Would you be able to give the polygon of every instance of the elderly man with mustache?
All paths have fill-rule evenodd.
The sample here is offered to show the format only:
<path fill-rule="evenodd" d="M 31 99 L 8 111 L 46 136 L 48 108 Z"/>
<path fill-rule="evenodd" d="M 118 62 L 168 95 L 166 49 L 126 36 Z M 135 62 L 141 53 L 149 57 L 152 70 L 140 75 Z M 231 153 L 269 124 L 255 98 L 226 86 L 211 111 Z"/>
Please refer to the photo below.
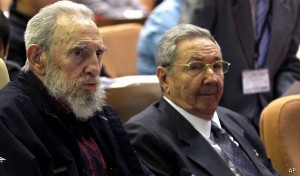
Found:
<path fill-rule="evenodd" d="M 218 106 L 223 93 L 224 75 L 229 69 L 230 63 L 223 60 L 220 47 L 212 36 L 208 30 L 189 24 L 181 24 L 172 28 L 166 32 L 158 44 L 156 52 L 156 58 L 157 68 L 156 72 L 162 91 L 162 97 L 160 101 L 154 103 L 140 113 L 130 119 L 125 125 L 125 129 L 128 133 L 132 143 L 142 161 L 155 175 L 160 176 L 196 175 L 197 176 L 270 176 L 277 175 L 265 153 L 263 145 L 255 129 L 245 117 L 228 109 Z"/>

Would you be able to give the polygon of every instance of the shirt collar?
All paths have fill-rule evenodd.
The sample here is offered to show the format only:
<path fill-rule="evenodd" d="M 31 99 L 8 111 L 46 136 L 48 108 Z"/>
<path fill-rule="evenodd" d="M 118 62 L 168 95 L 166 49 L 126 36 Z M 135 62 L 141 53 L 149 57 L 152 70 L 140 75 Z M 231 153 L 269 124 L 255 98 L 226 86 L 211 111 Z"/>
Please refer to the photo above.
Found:
<path fill-rule="evenodd" d="M 194 127 L 201 135 L 207 139 L 211 138 L 210 137 L 211 129 L 211 120 L 206 120 L 200 117 L 194 116 L 196 115 L 191 114 L 182 108 L 178 106 L 166 97 L 164 96 L 162 97 L 175 109 Z M 217 112 L 215 111 L 213 115 L 212 120 L 213 121 L 217 124 L 219 128 L 222 128 L 221 125 Z"/>

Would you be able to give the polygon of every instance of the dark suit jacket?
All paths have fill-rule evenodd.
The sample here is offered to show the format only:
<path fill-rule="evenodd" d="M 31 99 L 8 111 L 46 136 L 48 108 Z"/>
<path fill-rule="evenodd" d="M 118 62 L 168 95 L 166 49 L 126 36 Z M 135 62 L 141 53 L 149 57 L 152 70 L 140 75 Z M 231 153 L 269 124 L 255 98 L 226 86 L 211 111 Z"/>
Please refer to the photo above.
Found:
<path fill-rule="evenodd" d="M 271 0 L 270 17 L 271 38 L 266 62 L 266 66 L 269 70 L 271 85 L 271 92 L 260 94 L 244 95 L 242 89 L 242 70 L 253 69 L 255 61 L 255 35 L 252 20 L 249 0 L 184 0 L 183 5 L 181 23 L 191 23 L 209 29 L 221 47 L 224 60 L 229 61 L 231 64 L 229 72 L 225 74 L 224 93 L 220 105 L 240 113 L 252 120 L 255 115 L 256 106 L 259 99 L 263 107 L 267 105 L 270 101 L 279 96 L 296 80 L 300 80 L 300 61 L 296 58 L 296 54 L 299 44 L 299 38 L 300 34 L 299 30 L 300 22 L 300 0 Z"/>
<path fill-rule="evenodd" d="M 45 89 L 39 85 L 36 77 L 30 72 L 25 74 L 21 72 L 17 81 L 11 81 L 5 88 L 1 89 L 0 94 L 0 157 L 6 159 L 0 161 L 0 175 L 3 176 L 69 176 L 82 176 L 87 174 L 83 172 L 83 158 L 77 141 L 75 136 L 78 132 L 72 132 L 67 126 L 68 122 L 74 121 L 74 115 L 70 112 L 63 110 L 56 100 L 47 94 Z M 108 167 L 118 168 L 119 173 L 124 176 L 138 176 L 151 174 L 145 170 L 145 174 L 141 164 L 117 115 L 110 106 L 104 106 L 102 111 L 96 113 L 80 130 L 87 131 L 93 134 L 93 138 L 99 147 Z"/>
<path fill-rule="evenodd" d="M 155 175 L 179 175 L 186 169 L 197 176 L 207 175 L 220 176 L 232 176 L 234 175 L 217 153 L 202 135 L 194 129 L 190 123 L 168 103 L 164 99 L 153 104 L 139 114 L 131 118 L 125 125 L 125 129 L 128 134 L 135 149 L 141 159 Z M 272 172 L 277 173 L 273 169 L 270 162 L 266 156 L 263 146 L 257 133 L 247 119 L 240 115 L 222 107 L 218 107 L 217 112 L 222 125 L 236 140 L 247 155 L 253 162 L 261 173 L 265 176 L 273 175 Z"/>

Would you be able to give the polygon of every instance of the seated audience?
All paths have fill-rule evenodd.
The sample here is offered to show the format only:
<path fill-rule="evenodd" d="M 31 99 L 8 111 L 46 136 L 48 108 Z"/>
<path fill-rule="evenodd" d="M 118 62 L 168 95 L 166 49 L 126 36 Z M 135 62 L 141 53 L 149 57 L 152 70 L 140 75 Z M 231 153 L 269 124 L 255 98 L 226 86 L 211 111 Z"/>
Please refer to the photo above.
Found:
<path fill-rule="evenodd" d="M 158 44 L 156 55 L 157 69 L 157 76 L 159 80 L 163 96 L 161 100 L 151 105 L 143 111 L 130 119 L 125 125 L 125 129 L 129 135 L 132 143 L 143 163 L 156 175 L 193 175 L 200 176 L 204 175 L 221 176 L 231 176 L 235 175 L 252 176 L 257 176 L 261 175 L 265 176 L 278 175 L 278 173 L 274 170 L 270 161 L 267 157 L 262 143 L 256 131 L 247 118 L 228 109 L 218 106 L 220 100 L 223 92 L 224 75 L 228 70 L 230 64 L 222 59 L 221 49 L 208 30 L 189 24 L 181 24 L 167 31 Z"/>
<path fill-rule="evenodd" d="M 136 18 L 142 18 L 146 16 L 147 16 L 148 12 L 145 6 L 137 0 L 72 0 L 75 2 L 84 4 L 88 7 L 97 15 L 99 15 L 105 18 L 112 19 L 117 19 Z"/>
<path fill-rule="evenodd" d="M 181 14 L 181 6 L 182 0 L 165 0 L 157 6 L 151 13 L 148 17 L 140 34 L 138 42 L 138 49 L 137 70 L 138 74 L 145 75 L 154 75 L 156 71 L 155 54 L 155 50 L 158 43 L 161 38 L 166 31 L 178 24 L 179 19 Z"/>
<path fill-rule="evenodd" d="M 40 176 L 52 175 L 75 176 L 83 175 L 100 176 L 135 176 L 150 175 L 149 171 L 142 166 L 116 114 L 110 106 L 105 105 L 105 91 L 100 87 L 99 76 L 102 62 L 101 57 L 105 49 L 100 32 L 93 20 L 93 12 L 85 6 L 68 1 L 59 1 L 51 5 L 45 7 L 34 16 L 28 23 L 25 33 L 26 52 L 28 57 L 25 65 L 22 69 L 17 81 L 13 81 L 0 91 L 0 134 L 1 138 L 0 147 L 0 155 L 1 159 L 0 168 L 1 175 L 17 175 Z"/>
<path fill-rule="evenodd" d="M 10 80 L 14 80 L 17 79 L 21 67 L 16 63 L 14 61 L 6 60 L 7 55 L 9 47 L 10 31 L 10 26 L 8 20 L 4 15 L 2 11 L 0 11 L 0 50 L 0 58 L 2 58 L 4 60 L 9 73 Z"/>

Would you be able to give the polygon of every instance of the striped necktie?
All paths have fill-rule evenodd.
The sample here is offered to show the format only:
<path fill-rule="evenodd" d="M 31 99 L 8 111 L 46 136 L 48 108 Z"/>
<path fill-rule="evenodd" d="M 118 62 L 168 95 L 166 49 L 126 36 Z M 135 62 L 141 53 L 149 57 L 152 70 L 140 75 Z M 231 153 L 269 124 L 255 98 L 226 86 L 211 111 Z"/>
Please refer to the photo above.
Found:
<path fill-rule="evenodd" d="M 255 18 L 256 22 L 256 30 L 257 46 L 258 59 L 258 63 L 257 63 L 259 68 L 263 68 L 265 65 L 266 58 L 268 50 L 269 41 L 270 35 L 270 31 L 268 22 L 268 18 L 269 4 L 267 0 L 257 0 L 256 10 L 256 14 Z"/>
<path fill-rule="evenodd" d="M 258 171 L 254 165 L 246 156 L 240 147 L 239 147 L 230 139 L 228 134 L 224 129 L 220 129 L 215 122 L 211 121 L 212 125 L 211 124 L 211 129 L 213 136 L 215 142 L 216 142 L 227 157 L 233 164 L 242 176 L 259 176 L 261 175 Z"/>

